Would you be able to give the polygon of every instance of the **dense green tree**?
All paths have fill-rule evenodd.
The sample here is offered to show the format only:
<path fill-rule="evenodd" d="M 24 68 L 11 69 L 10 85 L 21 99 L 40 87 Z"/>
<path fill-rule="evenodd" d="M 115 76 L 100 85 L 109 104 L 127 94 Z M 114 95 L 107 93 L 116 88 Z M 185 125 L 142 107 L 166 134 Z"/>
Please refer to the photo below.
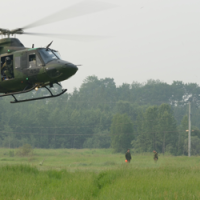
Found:
<path fill-rule="evenodd" d="M 199 119 L 200 115 L 200 86 L 194 83 L 184 83 L 180 81 L 174 81 L 171 85 L 158 80 L 150 80 L 145 83 L 134 82 L 131 84 L 123 83 L 117 87 L 113 78 L 106 78 L 100 79 L 95 76 L 89 76 L 84 81 L 79 90 L 75 88 L 72 93 L 67 93 L 57 98 L 18 104 L 10 104 L 12 97 L 0 98 L 1 111 L 0 116 L 0 145 L 2 146 L 13 148 L 21 146 L 26 143 L 31 144 L 31 146 L 39 148 L 82 148 L 87 144 L 91 143 L 95 144 L 92 148 L 103 147 L 103 143 L 107 142 L 105 147 L 110 146 L 110 140 L 105 140 L 108 136 L 103 137 L 103 133 L 107 131 L 111 132 L 113 120 L 116 115 L 126 115 L 133 126 L 134 137 L 131 138 L 134 149 L 139 152 L 156 150 L 163 153 L 167 151 L 177 155 L 181 155 L 185 152 L 184 147 L 187 137 L 188 121 L 187 117 L 188 113 L 188 102 L 191 101 L 192 119 L 192 136 L 200 137 L 200 123 Z M 44 88 L 40 90 L 21 95 L 17 95 L 21 100 L 30 97 L 43 96 L 48 94 Z M 60 88 L 56 86 L 53 89 L 53 93 L 59 92 Z M 127 144 L 126 148 L 131 146 Z"/>
<path fill-rule="evenodd" d="M 86 148 L 109 148 L 110 146 L 110 134 L 108 130 L 103 130 L 105 131 L 99 131 L 96 133 L 91 137 L 90 137 L 84 142 L 83 147 Z"/>
<path fill-rule="evenodd" d="M 130 118 L 127 114 L 117 114 L 113 116 L 110 133 L 111 139 L 111 147 L 113 148 L 114 152 L 123 152 L 128 148 L 130 148 L 131 144 L 131 140 L 135 139 L 134 138 L 133 129 L 133 124 Z"/>
<path fill-rule="evenodd" d="M 178 135 L 177 150 L 177 155 L 183 155 L 185 150 L 184 151 L 185 146 L 184 148 L 185 138 L 186 140 L 188 136 L 188 132 L 185 130 L 188 130 L 188 116 L 187 115 L 183 116 L 183 117 L 181 121 L 181 125 L 180 123 L 178 130 L 179 129 Z"/>
<path fill-rule="evenodd" d="M 152 106 L 148 108 L 147 108 L 146 112 L 142 115 L 140 114 L 137 119 L 138 126 L 137 129 L 137 136 L 138 134 L 136 148 L 143 152 L 152 151 L 157 147 L 157 140 L 158 122 L 158 116 L 157 118 L 158 112 L 158 107 L 156 106 Z"/>
<path fill-rule="evenodd" d="M 163 152 L 163 154 L 167 151 L 174 154 L 176 153 L 177 134 L 176 123 L 176 122 L 173 116 L 173 113 L 170 106 L 167 104 L 163 104 L 160 106 L 152 106 L 148 107 L 144 113 L 145 114 L 139 114 L 136 122 L 137 126 L 137 139 L 131 143 L 134 148 L 136 148 L 136 153 L 137 151 L 142 152 L 147 152 L 155 150 L 159 152 Z"/>
<path fill-rule="evenodd" d="M 162 150 L 163 155 L 166 151 L 174 154 L 175 156 L 176 152 L 176 145 L 178 137 L 177 127 L 175 117 L 174 119 L 173 113 L 170 106 L 167 104 L 162 104 L 159 108 L 159 112 L 158 116 L 159 122 L 159 129 L 158 127 L 160 138 L 161 143 L 162 145 L 162 149 L 161 146 L 160 147 Z"/>
<path fill-rule="evenodd" d="M 146 141 L 146 133 L 144 132 L 145 130 L 145 125 L 144 120 L 145 122 L 144 115 L 143 111 L 142 111 L 140 112 L 139 112 L 135 123 L 136 125 L 135 129 L 136 129 L 135 139 L 131 141 L 131 144 L 132 146 L 135 150 L 135 152 L 145 152 L 146 150 L 146 145 L 145 147 Z"/>

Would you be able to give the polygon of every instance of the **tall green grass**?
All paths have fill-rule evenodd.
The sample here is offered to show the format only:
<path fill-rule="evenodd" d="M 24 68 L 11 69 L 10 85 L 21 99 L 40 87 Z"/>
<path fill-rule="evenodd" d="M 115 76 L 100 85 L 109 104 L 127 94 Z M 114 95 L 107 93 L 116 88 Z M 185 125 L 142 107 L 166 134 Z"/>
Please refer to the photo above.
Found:
<path fill-rule="evenodd" d="M 14 166 L 4 166 L 0 168 L 0 199 L 9 199 L 32 200 L 45 199 L 64 200 L 68 199 L 75 200 L 88 200 L 96 199 L 100 200 L 121 199 L 165 199 L 200 199 L 200 178 L 199 167 L 194 168 L 182 167 L 178 168 L 170 167 L 149 168 L 143 169 L 136 168 L 126 165 L 124 165 L 114 170 L 103 171 L 99 173 L 78 171 L 74 172 L 69 172 L 66 170 L 62 170 L 58 171 L 54 170 L 41 171 L 34 167 L 26 165 L 18 165 Z"/>
<path fill-rule="evenodd" d="M 168 200 L 175 199 L 200 199 L 200 157 L 186 157 L 160 156 L 157 163 L 153 162 L 152 154 L 136 155 L 132 155 L 132 160 L 130 164 L 125 163 L 124 154 L 112 154 L 110 150 L 43 150 L 39 149 L 34 150 L 34 159 L 29 157 L 10 157 L 7 149 L 0 149 L 0 200 L 9 200 L 13 199 L 28 200 L 107 200 L 114 200 L 139 199 L 143 200 L 150 199 Z M 42 166 L 38 165 L 45 157 L 45 160 Z"/>

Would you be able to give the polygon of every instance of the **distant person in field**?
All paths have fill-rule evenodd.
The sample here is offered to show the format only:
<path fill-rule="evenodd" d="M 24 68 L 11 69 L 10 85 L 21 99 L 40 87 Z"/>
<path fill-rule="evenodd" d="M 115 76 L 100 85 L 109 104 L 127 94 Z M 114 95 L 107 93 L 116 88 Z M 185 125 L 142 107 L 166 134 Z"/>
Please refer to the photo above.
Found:
<path fill-rule="evenodd" d="M 158 154 L 155 150 L 153 151 L 154 155 L 154 161 L 157 162 L 158 158 Z"/>
<path fill-rule="evenodd" d="M 129 161 L 130 163 L 131 157 L 130 150 L 128 149 L 125 155 L 125 157 L 128 163 Z"/>

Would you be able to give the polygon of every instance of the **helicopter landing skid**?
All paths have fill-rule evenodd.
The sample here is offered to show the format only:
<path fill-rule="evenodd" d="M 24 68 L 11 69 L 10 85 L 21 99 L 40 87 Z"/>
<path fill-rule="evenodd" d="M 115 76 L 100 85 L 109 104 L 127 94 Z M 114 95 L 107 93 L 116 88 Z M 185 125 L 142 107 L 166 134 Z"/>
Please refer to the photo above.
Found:
<path fill-rule="evenodd" d="M 23 100 L 19 100 L 13 95 L 20 94 L 21 94 L 29 92 L 33 90 L 37 87 L 39 86 L 37 85 L 36 85 L 31 88 L 27 90 L 25 89 L 24 91 L 11 93 L 7 93 L 3 95 L 0 95 L 0 97 L 11 96 L 14 98 L 14 101 L 9 102 L 12 103 L 19 103 L 23 102 L 32 101 L 43 99 L 52 98 L 60 96 L 66 92 L 67 90 L 68 89 L 63 89 L 62 92 L 56 95 L 53 94 L 50 89 L 48 89 L 45 85 L 44 89 L 45 88 L 49 91 L 50 95 L 49 96 L 45 96 L 36 98 L 32 98 Z M 59 83 L 58 85 L 60 85 Z"/>
<path fill-rule="evenodd" d="M 45 96 L 36 98 L 32 98 L 23 100 L 17 100 L 15 96 L 12 94 L 11 94 L 15 100 L 16 101 L 12 101 L 9 103 L 18 103 L 32 101 L 44 99 L 57 97 L 62 95 L 63 94 L 67 91 L 67 89 L 63 89 L 62 92 L 56 95 L 53 94 L 50 89 L 48 89 L 45 85 L 44 89 L 45 88 L 49 91 L 50 95 L 49 96 Z"/>

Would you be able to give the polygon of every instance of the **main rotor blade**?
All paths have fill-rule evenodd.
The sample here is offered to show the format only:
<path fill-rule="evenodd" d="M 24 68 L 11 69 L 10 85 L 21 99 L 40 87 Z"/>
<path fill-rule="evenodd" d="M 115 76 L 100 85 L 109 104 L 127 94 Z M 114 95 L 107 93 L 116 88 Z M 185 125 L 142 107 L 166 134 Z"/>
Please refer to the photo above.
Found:
<path fill-rule="evenodd" d="M 116 7 L 116 5 L 111 4 L 103 2 L 92 0 L 85 0 L 72 6 L 66 8 L 62 10 L 44 18 L 28 25 L 27 25 L 21 28 L 24 29 L 26 29 L 52 23 L 60 21 L 77 17 L 93 13 L 109 9 Z"/>
<path fill-rule="evenodd" d="M 55 37 L 61 39 L 71 40 L 78 41 L 95 41 L 104 39 L 111 38 L 111 36 L 100 36 L 88 35 L 84 35 L 68 34 L 56 34 L 40 33 L 35 33 L 25 32 L 22 34 L 29 35 L 39 36 L 50 37 Z"/>

